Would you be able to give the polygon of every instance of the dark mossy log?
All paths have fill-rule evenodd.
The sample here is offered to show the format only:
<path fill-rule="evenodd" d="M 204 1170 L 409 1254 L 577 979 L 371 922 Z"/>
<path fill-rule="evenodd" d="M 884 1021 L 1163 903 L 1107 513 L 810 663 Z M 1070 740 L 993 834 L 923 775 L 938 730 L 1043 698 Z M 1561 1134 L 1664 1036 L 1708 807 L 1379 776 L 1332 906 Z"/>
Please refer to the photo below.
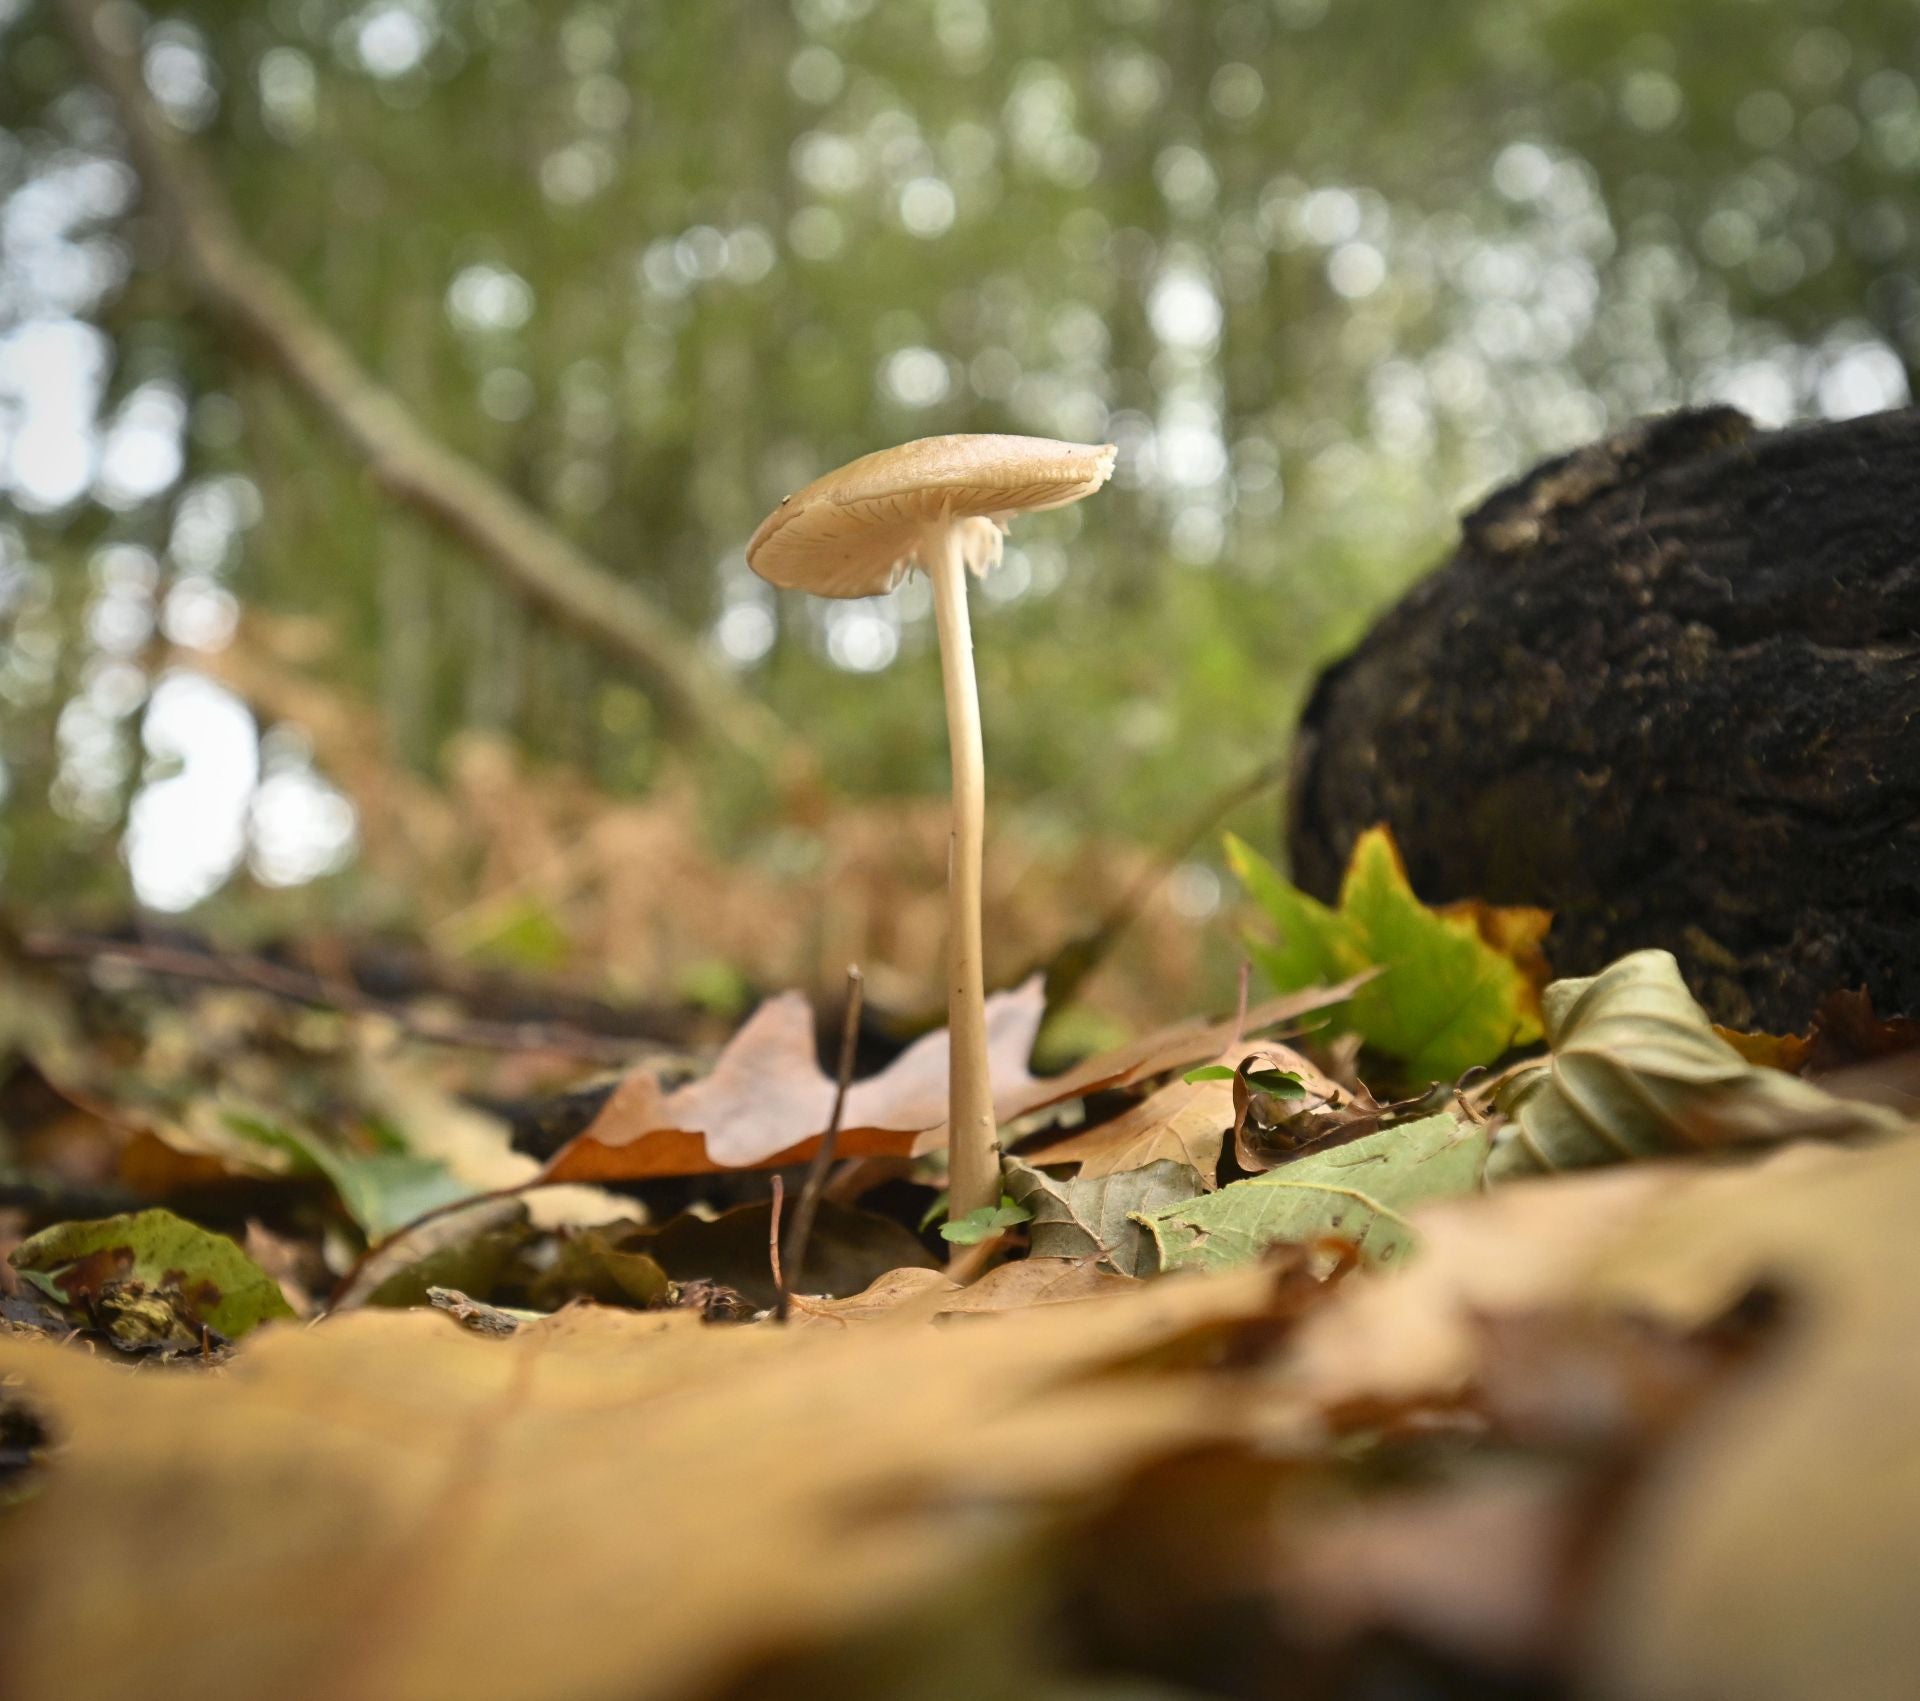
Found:
<path fill-rule="evenodd" d="M 1287 826 L 1294 876 L 1311 892 L 1331 896 L 1355 835 L 1377 820 L 1391 825 L 1422 896 L 1542 904 L 1557 914 L 1548 948 L 1557 973 L 1590 973 L 1632 947 L 1666 946 L 1717 1019 L 1778 1029 L 1802 1026 L 1829 991 L 1866 987 L 1880 1011 L 1920 1012 L 1920 409 L 1765 433 L 1730 409 L 1654 419 L 1539 468 L 1468 515 L 1456 555 L 1383 617 L 1352 655 L 1322 676 L 1303 716 Z"/>

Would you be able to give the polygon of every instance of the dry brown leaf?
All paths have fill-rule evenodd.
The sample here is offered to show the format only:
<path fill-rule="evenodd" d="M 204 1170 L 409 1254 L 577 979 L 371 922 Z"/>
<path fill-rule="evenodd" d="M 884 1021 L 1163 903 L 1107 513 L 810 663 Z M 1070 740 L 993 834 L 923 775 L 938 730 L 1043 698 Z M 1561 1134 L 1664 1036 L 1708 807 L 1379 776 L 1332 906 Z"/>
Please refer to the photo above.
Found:
<path fill-rule="evenodd" d="M 1453 1399 L 1466 1387 L 1478 1368 L 1480 1338 L 1475 1319 L 1484 1314 L 1573 1305 L 1598 1249 L 1619 1235 L 1623 1224 L 1668 1189 L 1690 1184 L 1698 1172 L 1651 1165 L 1590 1172 L 1574 1178 L 1516 1182 L 1486 1195 L 1427 1205 L 1413 1214 L 1421 1236 L 1421 1253 L 1386 1280 L 1344 1284 L 1335 1302 L 1306 1318 L 1292 1353 L 1291 1372 L 1329 1409 Z"/>
<path fill-rule="evenodd" d="M 1114 1552 L 1114 1573 L 1149 1580 L 1183 1623 L 1222 1598 L 1194 1591 L 1181 1544 L 1246 1556 L 1218 1585 L 1323 1630 L 1381 1626 L 1493 1661 L 1534 1661 L 1612 1701 L 1903 1697 L 1920 1649 L 1906 1586 L 1920 1561 L 1911 1413 L 1920 1402 L 1920 1275 L 1911 1227 L 1920 1206 L 1920 1140 L 1860 1150 L 1795 1146 L 1743 1168 L 1669 1165 L 1529 1182 L 1420 1213 L 1427 1253 L 1402 1274 L 1282 1289 L 1273 1270 L 1118 1285 L 1113 1297 L 1057 1304 L 1087 1278 L 1072 1265 L 1007 1264 L 964 1295 L 937 1272 L 897 1272 L 794 1329 L 709 1329 L 678 1315 L 574 1312 L 483 1343 L 419 1315 L 364 1314 L 255 1336 L 220 1377 L 127 1376 L 70 1350 L 0 1341 L 0 1376 L 21 1378 L 62 1440 L 0 1542 L 0 1690 L 12 1701 L 351 1697 L 678 1696 L 722 1690 L 764 1657 L 839 1642 L 1006 1562 L 1040 1528 L 1058 1529 L 1180 1459 L 1214 1459 L 1237 1499 L 1149 1499 L 1158 1537 Z M 1633 1364 L 1636 1329 L 1659 1351 L 1703 1340 L 1759 1283 L 1780 1297 L 1783 1325 L 1653 1401 L 1652 1417 L 1590 1397 L 1586 1364 Z M 1342 1502 L 1338 1462 L 1397 1413 L 1407 1426 L 1455 1421 L 1446 1456 L 1482 1467 L 1443 1483 L 1372 1478 L 1351 1522 L 1326 1521 Z M 929 1328 L 934 1312 L 1003 1303 L 1022 1309 Z M 1548 1470 L 1536 1498 L 1513 1476 L 1525 1448 Z M 1290 1499 L 1246 1491 L 1261 1458 Z M 1624 1418 L 1582 1431 L 1585 1407 Z M 1499 1444 L 1473 1452 L 1476 1414 Z M 1599 1599 L 1561 1592 L 1598 1575 Z"/>
<path fill-rule="evenodd" d="M 1127 1087 L 1174 1070 L 1221 1059 L 1240 1039 L 1346 1000 L 1379 971 L 1372 968 L 1343 982 L 1295 991 L 1269 1000 L 1248 1010 L 1243 1019 L 1231 1018 L 1210 1022 L 1192 1017 L 1085 1061 L 1063 1074 L 1034 1082 L 1031 1094 L 1013 1114 L 1022 1116 L 1095 1093 Z M 921 1154 L 944 1147 L 945 1123 L 922 1138 L 915 1148 Z M 1030 1161 L 1068 1161 L 1049 1157 Z M 1156 1156 L 1176 1156 L 1170 1150 Z"/>
<path fill-rule="evenodd" d="M 1493 1668 L 1511 1670 L 1550 1665 L 1566 1632 L 1568 1554 L 1578 1542 L 1577 1508 L 1561 1475 L 1538 1470 L 1484 1475 L 1486 1479 L 1364 1499 L 1300 1521 L 1280 1542 L 1273 1582 L 1315 1640 L 1333 1643 L 1385 1631 L 1418 1638 L 1429 1645 L 1465 1652 Z"/>
<path fill-rule="evenodd" d="M 918 1321 L 930 1316 L 950 1297 L 964 1292 L 961 1284 L 935 1268 L 905 1267 L 886 1272 L 861 1292 L 838 1299 L 795 1298 L 792 1321 L 800 1325 L 828 1323 L 838 1326 L 875 1320 Z"/>
<path fill-rule="evenodd" d="M 878 1320 L 916 1321 L 938 1316 L 990 1313 L 1077 1302 L 1138 1288 L 1138 1280 L 1102 1269 L 1092 1260 L 1030 1257 L 997 1266 L 965 1288 L 938 1271 L 908 1267 L 889 1272 L 861 1293 L 840 1300 L 808 1301 L 802 1321 L 844 1323 Z"/>
<path fill-rule="evenodd" d="M 589 1127 L 552 1158 L 545 1173 L 548 1180 L 601 1181 L 794 1164 L 812 1155 L 830 1114 L 835 1085 L 818 1066 L 812 1010 L 800 994 L 788 993 L 764 1003 L 728 1043 L 706 1078 L 675 1090 L 663 1090 L 654 1064 L 629 1074 Z M 1026 1068 L 1043 1010 L 1043 980 L 1038 976 L 988 1000 L 988 1036 L 997 1115 L 1004 1122 L 1092 1093 L 1124 1085 L 1215 1056 L 1236 1034 L 1273 1026 L 1348 997 L 1360 980 L 1287 994 L 1250 1010 L 1244 1023 L 1185 1020 L 1048 1078 L 1035 1079 Z M 836 1147 L 843 1158 L 919 1155 L 943 1149 L 946 1140 L 947 1044 L 945 1029 L 924 1036 L 878 1075 L 852 1085 Z"/>
<path fill-rule="evenodd" d="M 557 1153 L 545 1170 L 547 1180 L 598 1181 L 789 1165 L 811 1157 L 830 1119 L 836 1083 L 819 1068 L 812 1010 L 800 993 L 787 993 L 765 1002 L 729 1041 L 708 1076 L 678 1089 L 664 1090 L 654 1067 L 644 1066 L 627 1077 L 588 1128 Z M 904 1155 L 927 1129 L 944 1125 L 947 1106 L 948 1036 L 944 1029 L 921 1037 L 880 1074 L 852 1084 L 836 1146 L 842 1157 Z M 1013 1117 L 1036 1085 L 1026 1066 L 1044 1009 L 1043 977 L 1035 975 L 1014 991 L 996 994 L 987 1001 L 987 1037 L 996 1108 L 1002 1119 Z"/>
<path fill-rule="evenodd" d="M 939 1315 L 984 1313 L 1069 1303 L 1127 1291 L 1140 1286 L 1137 1280 L 1100 1267 L 1094 1260 L 1033 1257 L 997 1266 L 939 1308 Z"/>
<path fill-rule="evenodd" d="M 1910 1579 L 1920 1571 L 1920 1485 L 1912 1413 L 1920 1407 L 1920 1256 L 1912 1227 L 1920 1211 L 1920 1140 L 1905 1138 L 1862 1150 L 1798 1144 L 1745 1167 L 1665 1166 L 1522 1184 L 1419 1212 L 1424 1256 L 1388 1281 L 1349 1283 L 1303 1323 L 1286 1371 L 1290 1385 L 1335 1417 L 1466 1398 L 1490 1374 L 1500 1318 L 1639 1319 L 1679 1340 L 1732 1314 L 1758 1289 L 1777 1297 L 1786 1321 L 1753 1363 L 1687 1418 L 1608 1536 L 1586 1646 L 1596 1694 L 1639 1701 L 1728 1696 L 1770 1701 L 1829 1695 L 1903 1701 L 1920 1666 L 1920 1623 L 1910 1611 Z"/>
<path fill-rule="evenodd" d="M 1811 1055 L 1814 1043 L 1811 1035 L 1776 1034 L 1730 1028 L 1715 1022 L 1713 1032 L 1733 1048 L 1745 1061 L 1756 1066 L 1776 1069 L 1789 1074 L 1801 1074 Z"/>
<path fill-rule="evenodd" d="M 1194 1167 L 1213 1184 L 1225 1135 L 1237 1122 L 1235 1082 L 1216 1080 L 1190 1082 L 1176 1078 L 1112 1120 L 1034 1152 L 1021 1152 L 1023 1160 L 1038 1167 L 1077 1161 L 1081 1177 L 1092 1178 L 1139 1168 L 1165 1158 Z M 1229 1038 L 1227 1048 L 1207 1060 L 1234 1069 L 1256 1049 L 1263 1065 L 1298 1075 L 1306 1092 L 1301 1108 L 1349 1105 L 1354 1095 L 1297 1052 L 1271 1042 L 1257 1047 Z"/>
<path fill-rule="evenodd" d="M 359 1312 L 312 1327 L 266 1330 L 222 1376 L 129 1376 L 75 1351 L 0 1340 L 0 1374 L 20 1377 L 62 1437 L 33 1498 L 8 1513 L 0 1586 L 8 1605 L 0 1684 L 9 1701 L 240 1701 L 379 1696 L 384 1701 L 518 1701 L 527 1696 L 658 1698 L 712 1693 L 762 1658 L 864 1627 L 1038 1533 L 1062 1510 L 1155 1454 L 1246 1432 L 1249 1408 L 1172 1350 L 1265 1309 L 1273 1283 L 1260 1274 L 1129 1287 L 1121 1297 L 976 1319 L 964 1329 L 717 1329 L 685 1313 L 572 1312 L 482 1341 L 434 1312 Z"/>
<path fill-rule="evenodd" d="M 1774 1353 L 1690 1428 L 1644 1484 L 1602 1583 L 1591 1651 L 1611 1695 L 1640 1698 L 1741 1696 L 1742 1701 L 1793 1701 L 1830 1694 L 1854 1701 L 1906 1701 L 1920 1667 L 1920 1619 L 1912 1610 L 1912 1581 L 1920 1572 L 1920 1452 L 1914 1432 L 1920 1405 L 1920 1240 L 1920 1140 L 1901 1139 L 1875 1150 L 1788 1152 L 1792 1160 L 1716 1176 L 1641 1213 L 1600 1261 L 1592 1284 L 1595 1302 L 1690 1327 L 1723 1315 L 1760 1285 L 1783 1301 L 1786 1320 Z"/>
<path fill-rule="evenodd" d="M 1191 1082 L 1175 1079 L 1108 1122 L 1033 1152 L 1021 1152 L 1023 1160 L 1036 1167 L 1078 1162 L 1081 1176 L 1096 1177 L 1144 1166 L 1168 1158 L 1200 1172 L 1210 1185 L 1215 1182 L 1221 1147 L 1234 1119 L 1233 1082 L 1218 1080 Z"/>
<path fill-rule="evenodd" d="M 1920 1050 L 1920 1020 L 1908 1015 L 1880 1016 L 1874 1011 L 1871 998 L 1863 989 L 1831 993 L 1814 1014 L 1808 1067 L 1818 1074 Z"/>

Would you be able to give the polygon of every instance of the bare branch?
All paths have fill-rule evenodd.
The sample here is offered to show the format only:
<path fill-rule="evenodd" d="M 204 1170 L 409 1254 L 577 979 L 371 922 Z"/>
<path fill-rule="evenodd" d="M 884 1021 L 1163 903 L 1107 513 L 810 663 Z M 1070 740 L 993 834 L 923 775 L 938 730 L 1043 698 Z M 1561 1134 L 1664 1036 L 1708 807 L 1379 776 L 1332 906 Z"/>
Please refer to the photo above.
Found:
<path fill-rule="evenodd" d="M 775 716 L 703 660 L 696 642 L 640 589 L 613 576 L 485 472 L 436 438 L 397 397 L 371 375 L 280 274 L 253 251 L 239 234 L 218 183 L 150 101 L 140 75 L 136 42 L 125 40 L 124 12 L 106 0 L 60 0 L 64 21 L 89 70 L 113 100 L 148 199 L 176 246 L 178 262 L 203 311 L 259 349 L 365 460 L 378 485 L 480 557 L 519 594 L 607 653 L 638 668 L 669 714 L 689 730 L 733 747 L 764 765 L 775 762 L 790 741 Z"/>

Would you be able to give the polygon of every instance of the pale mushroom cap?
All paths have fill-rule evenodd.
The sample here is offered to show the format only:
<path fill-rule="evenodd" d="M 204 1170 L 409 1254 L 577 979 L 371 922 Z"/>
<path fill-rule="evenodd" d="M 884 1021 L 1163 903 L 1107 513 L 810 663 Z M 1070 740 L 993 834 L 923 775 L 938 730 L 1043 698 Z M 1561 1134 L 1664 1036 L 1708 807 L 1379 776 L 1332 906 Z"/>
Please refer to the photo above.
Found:
<path fill-rule="evenodd" d="M 1112 472 L 1116 448 L 1008 435 L 951 435 L 922 439 L 856 459 L 787 498 L 760 525 L 747 547 L 747 561 L 756 573 L 776 586 L 831 597 L 859 597 L 885 592 L 918 560 L 931 526 L 946 518 L 964 522 L 963 549 L 975 572 L 998 559 L 1001 530 L 1011 514 L 1066 506 L 1098 490 Z"/>

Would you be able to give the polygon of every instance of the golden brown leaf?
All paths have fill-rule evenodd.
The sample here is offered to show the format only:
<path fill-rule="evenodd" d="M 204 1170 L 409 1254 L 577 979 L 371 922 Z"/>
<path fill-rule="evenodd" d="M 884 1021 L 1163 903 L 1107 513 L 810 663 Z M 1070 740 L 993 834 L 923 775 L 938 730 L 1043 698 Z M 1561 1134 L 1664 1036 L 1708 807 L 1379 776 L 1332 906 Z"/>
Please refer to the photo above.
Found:
<path fill-rule="evenodd" d="M 1203 1369 L 1181 1369 L 1180 1340 L 1264 1310 L 1272 1281 L 1261 1275 L 1127 1287 L 1121 1297 L 973 1319 L 964 1329 L 708 1327 L 691 1314 L 572 1310 L 498 1340 L 475 1339 L 440 1314 L 367 1312 L 262 1333 L 223 1376 L 130 1376 L 72 1350 L 0 1340 L 0 1374 L 19 1376 L 62 1438 L 33 1499 L 10 1512 L 0 1566 L 9 1633 L 0 1645 L 0 1689 L 13 1701 L 242 1701 L 376 1695 L 384 1701 L 520 1701 L 525 1696 L 659 1698 L 710 1692 L 763 1656 L 849 1632 L 1041 1531 L 1047 1519 L 1149 1456 L 1244 1428 Z M 1038 1440 L 1073 1437 L 1043 1455 Z"/>
<path fill-rule="evenodd" d="M 1031 1257 L 999 1265 L 965 1288 L 936 1271 L 910 1267 L 888 1272 L 861 1293 L 838 1300 L 806 1302 L 802 1321 L 844 1323 L 878 1320 L 916 1321 L 939 1316 L 990 1313 L 1075 1302 L 1137 1288 L 1137 1280 L 1100 1268 L 1092 1259 Z"/>
<path fill-rule="evenodd" d="M 1790 1074 L 1801 1074 L 1812 1052 L 1813 1040 L 1811 1035 L 1776 1034 L 1735 1029 L 1715 1023 L 1712 1030 L 1746 1061 L 1757 1066 L 1771 1068 Z"/>
<path fill-rule="evenodd" d="M 1199 1171 L 1210 1184 L 1214 1181 L 1224 1136 L 1235 1120 L 1233 1082 L 1218 1080 L 1191 1082 L 1175 1079 L 1110 1121 L 1033 1152 L 1022 1152 L 1023 1160 L 1038 1167 L 1079 1162 L 1082 1176 L 1095 1177 L 1143 1167 L 1160 1159 L 1170 1159 Z"/>

